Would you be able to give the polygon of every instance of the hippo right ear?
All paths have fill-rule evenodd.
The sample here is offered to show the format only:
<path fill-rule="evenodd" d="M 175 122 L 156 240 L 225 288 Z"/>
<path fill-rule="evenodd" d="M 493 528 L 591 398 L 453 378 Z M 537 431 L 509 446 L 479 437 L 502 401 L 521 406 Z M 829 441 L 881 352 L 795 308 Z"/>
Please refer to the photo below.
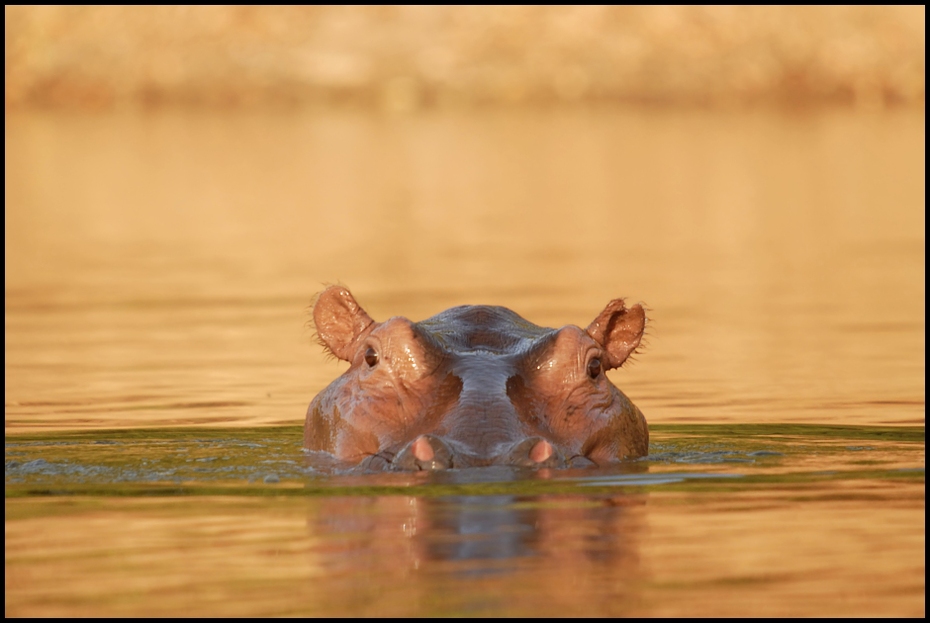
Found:
<path fill-rule="evenodd" d="M 639 303 L 627 309 L 623 299 L 616 299 L 611 301 L 593 322 L 587 327 L 586 332 L 604 348 L 608 358 L 607 365 L 609 369 L 618 367 L 634 352 L 641 342 L 646 322 L 645 311 Z"/>
<path fill-rule="evenodd" d="M 339 359 L 351 361 L 355 353 L 355 344 L 362 335 L 368 333 L 374 322 L 356 301 L 348 289 L 340 286 L 330 286 L 318 296 L 313 309 L 313 318 L 317 334 L 323 345 Z"/>

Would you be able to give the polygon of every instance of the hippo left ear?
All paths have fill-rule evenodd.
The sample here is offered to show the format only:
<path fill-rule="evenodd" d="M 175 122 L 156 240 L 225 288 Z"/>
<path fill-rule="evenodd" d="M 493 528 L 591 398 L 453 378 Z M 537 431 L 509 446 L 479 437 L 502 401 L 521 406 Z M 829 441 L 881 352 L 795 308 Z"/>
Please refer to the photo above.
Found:
<path fill-rule="evenodd" d="M 603 347 L 608 356 L 607 368 L 618 368 L 636 349 L 640 344 L 645 327 L 646 317 L 643 308 L 639 303 L 627 310 L 623 299 L 616 299 L 611 301 L 593 322 L 587 327 L 586 332 Z"/>
<path fill-rule="evenodd" d="M 316 331 L 322 344 L 340 359 L 351 361 L 355 353 L 355 345 L 358 339 L 370 329 L 374 322 L 356 301 L 349 290 L 340 286 L 330 286 L 319 295 L 314 305 L 313 316 Z"/>

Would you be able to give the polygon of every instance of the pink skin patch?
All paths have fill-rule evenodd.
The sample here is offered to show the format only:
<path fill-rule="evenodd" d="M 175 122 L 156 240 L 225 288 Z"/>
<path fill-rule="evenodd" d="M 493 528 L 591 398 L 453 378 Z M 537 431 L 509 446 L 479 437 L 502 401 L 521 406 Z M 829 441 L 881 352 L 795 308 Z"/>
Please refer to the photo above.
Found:
<path fill-rule="evenodd" d="M 428 440 L 425 437 L 421 436 L 413 443 L 412 452 L 416 458 L 421 461 L 432 461 L 435 455 L 432 447 Z"/>
<path fill-rule="evenodd" d="M 542 463 L 552 456 L 554 452 L 552 445 L 548 441 L 542 440 L 533 446 L 529 454 L 531 460 L 537 463 Z"/>

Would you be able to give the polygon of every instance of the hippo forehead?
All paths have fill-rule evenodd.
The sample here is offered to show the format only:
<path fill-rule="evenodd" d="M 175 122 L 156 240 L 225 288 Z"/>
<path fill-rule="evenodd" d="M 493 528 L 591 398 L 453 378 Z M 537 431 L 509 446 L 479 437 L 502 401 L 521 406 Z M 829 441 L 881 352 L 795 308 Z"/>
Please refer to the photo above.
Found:
<path fill-rule="evenodd" d="M 466 305 L 451 308 L 439 314 L 415 324 L 418 329 L 430 335 L 448 352 L 460 354 L 478 352 L 487 352 L 499 355 L 506 355 L 523 351 L 531 344 L 554 333 L 554 329 L 541 327 L 530 322 L 505 307 L 480 305 Z"/>

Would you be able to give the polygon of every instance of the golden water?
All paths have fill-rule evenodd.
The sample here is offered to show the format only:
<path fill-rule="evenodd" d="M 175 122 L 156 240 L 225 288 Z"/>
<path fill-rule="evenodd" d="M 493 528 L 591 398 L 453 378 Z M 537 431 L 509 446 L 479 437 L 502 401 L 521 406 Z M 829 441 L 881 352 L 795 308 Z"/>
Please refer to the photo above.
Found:
<path fill-rule="evenodd" d="M 376 320 L 400 314 L 419 320 L 458 303 L 504 304 L 539 325 L 588 324 L 608 300 L 622 295 L 651 308 L 646 349 L 611 377 L 654 423 L 924 425 L 924 395 L 924 115 L 913 111 L 879 113 L 614 111 L 596 110 L 435 113 L 404 116 L 325 112 L 293 113 L 7 114 L 5 144 L 5 427 L 8 441 L 23 433 L 144 427 L 300 425 L 308 401 L 343 368 L 325 359 L 306 324 L 311 296 L 326 283 L 345 283 Z M 822 481 L 806 493 L 795 485 L 726 493 L 633 492 L 615 500 L 532 497 L 532 521 L 512 521 L 520 500 L 439 500 L 399 496 L 310 500 L 79 497 L 7 500 L 6 614 L 361 613 L 660 614 L 924 614 L 924 494 L 920 484 L 871 479 Z M 508 516 L 502 525 L 538 533 L 531 558 L 502 554 L 500 570 L 475 578 L 443 548 L 443 517 L 468 517 L 472 507 Z M 362 523 L 348 547 L 310 525 L 325 520 Z M 411 518 L 427 522 L 406 542 L 380 535 L 409 532 Z M 415 574 L 422 559 L 437 577 Z"/>

